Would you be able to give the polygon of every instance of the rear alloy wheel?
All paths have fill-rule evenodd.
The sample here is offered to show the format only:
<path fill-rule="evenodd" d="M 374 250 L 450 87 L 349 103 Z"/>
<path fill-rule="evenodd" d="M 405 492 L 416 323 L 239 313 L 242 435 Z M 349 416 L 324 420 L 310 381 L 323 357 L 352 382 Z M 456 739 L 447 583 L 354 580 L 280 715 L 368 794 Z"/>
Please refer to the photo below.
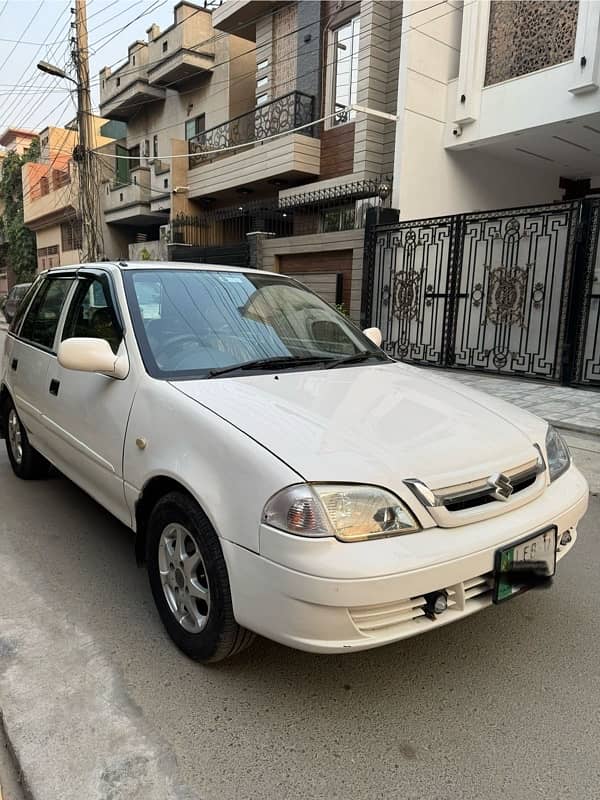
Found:
<path fill-rule="evenodd" d="M 27 480 L 42 478 L 46 477 L 50 466 L 47 460 L 36 450 L 30 444 L 26 431 L 20 420 L 13 402 L 10 398 L 6 404 L 4 411 L 4 429 L 3 433 L 6 440 L 6 446 L 9 459 L 14 472 L 19 478 Z"/>
<path fill-rule="evenodd" d="M 238 625 L 234 617 L 228 575 L 218 536 L 204 513 L 189 495 L 175 491 L 162 498 L 153 509 L 148 525 L 147 538 L 147 557 L 150 585 L 161 618 L 169 634 L 178 647 L 191 658 L 204 662 L 218 661 L 240 652 L 252 642 L 254 634 Z"/>

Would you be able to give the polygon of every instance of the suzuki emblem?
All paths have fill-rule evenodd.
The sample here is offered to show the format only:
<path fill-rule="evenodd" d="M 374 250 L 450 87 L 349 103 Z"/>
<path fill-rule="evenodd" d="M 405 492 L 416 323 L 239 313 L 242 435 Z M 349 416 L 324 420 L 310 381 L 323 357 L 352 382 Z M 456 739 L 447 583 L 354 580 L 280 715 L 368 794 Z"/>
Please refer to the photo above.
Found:
<path fill-rule="evenodd" d="M 496 500 L 507 501 L 513 493 L 513 487 L 509 477 L 502 473 L 494 473 L 488 480 L 490 487 L 494 490 L 493 494 Z"/>

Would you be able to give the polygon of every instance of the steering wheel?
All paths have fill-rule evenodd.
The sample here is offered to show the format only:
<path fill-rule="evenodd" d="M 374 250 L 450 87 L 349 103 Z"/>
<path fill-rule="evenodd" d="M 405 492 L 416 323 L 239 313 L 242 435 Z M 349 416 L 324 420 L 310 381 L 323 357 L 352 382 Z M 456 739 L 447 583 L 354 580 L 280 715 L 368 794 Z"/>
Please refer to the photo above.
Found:
<path fill-rule="evenodd" d="M 169 339 L 165 344 L 158 346 L 155 355 L 156 361 L 163 360 L 163 355 L 167 361 L 176 356 L 179 350 L 190 344 L 199 345 L 198 337 L 192 334 L 182 334 Z"/>
<path fill-rule="evenodd" d="M 251 350 L 245 342 L 236 336 L 225 334 L 218 334 L 207 337 L 207 345 L 216 350 L 225 354 L 232 356 L 236 362 L 241 362 L 255 358 L 256 354 Z"/>

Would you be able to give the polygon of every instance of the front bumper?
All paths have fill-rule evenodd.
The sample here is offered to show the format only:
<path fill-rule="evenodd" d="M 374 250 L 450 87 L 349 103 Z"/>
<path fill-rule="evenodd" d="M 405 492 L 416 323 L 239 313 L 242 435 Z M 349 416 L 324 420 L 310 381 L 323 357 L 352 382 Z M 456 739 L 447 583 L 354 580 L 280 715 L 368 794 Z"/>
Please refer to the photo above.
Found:
<path fill-rule="evenodd" d="M 418 534 L 373 542 L 345 544 L 332 540 L 305 540 L 263 528 L 261 536 L 261 556 L 227 541 L 222 542 L 229 572 L 235 616 L 240 624 L 271 639 L 301 650 L 333 653 L 372 648 L 434 629 L 485 608 L 492 603 L 494 553 L 498 549 L 550 525 L 558 526 L 559 539 L 566 530 L 571 532 L 571 543 L 558 547 L 557 562 L 574 546 L 577 537 L 576 526 L 586 511 L 588 502 L 588 485 L 574 466 L 535 501 L 504 516 L 461 528 L 428 530 Z M 433 620 L 425 617 L 423 594 L 445 589 L 448 593 L 449 608 Z M 412 543 L 412 550 L 419 552 L 420 564 L 412 558 L 404 558 Z M 390 571 L 400 559 L 410 564 L 409 568 Z M 314 574 L 307 573 L 312 549 Z M 444 554 L 444 560 L 435 560 L 436 555 Z M 455 557 L 446 557 L 453 549 Z M 422 549 L 425 543 L 429 557 Z"/>

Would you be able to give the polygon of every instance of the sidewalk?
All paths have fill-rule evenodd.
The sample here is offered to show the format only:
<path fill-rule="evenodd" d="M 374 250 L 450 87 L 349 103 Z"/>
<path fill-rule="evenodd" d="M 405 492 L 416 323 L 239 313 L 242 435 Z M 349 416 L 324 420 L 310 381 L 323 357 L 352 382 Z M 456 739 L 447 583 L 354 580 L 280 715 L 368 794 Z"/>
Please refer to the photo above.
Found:
<path fill-rule="evenodd" d="M 545 419 L 552 424 L 564 429 L 600 436 L 600 392 L 562 386 L 555 384 L 543 383 L 503 376 L 491 376 L 456 370 L 443 370 L 444 375 L 474 388 L 521 407 Z"/>

